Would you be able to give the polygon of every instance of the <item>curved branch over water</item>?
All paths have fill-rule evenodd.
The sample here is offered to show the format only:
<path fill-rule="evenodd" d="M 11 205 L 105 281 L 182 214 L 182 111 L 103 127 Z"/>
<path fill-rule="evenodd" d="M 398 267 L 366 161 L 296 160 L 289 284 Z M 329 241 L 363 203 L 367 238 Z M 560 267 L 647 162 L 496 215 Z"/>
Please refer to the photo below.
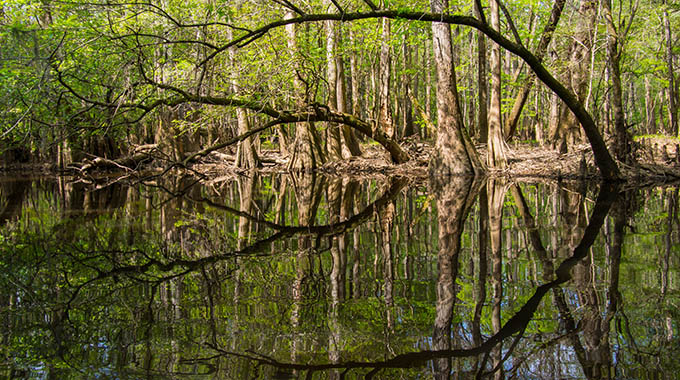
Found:
<path fill-rule="evenodd" d="M 609 180 L 619 180 L 621 175 L 618 166 L 611 156 L 598 129 L 594 120 L 572 91 L 568 89 L 548 71 L 539 58 L 523 46 L 510 40 L 484 22 L 474 17 L 468 16 L 431 13 L 406 10 L 374 10 L 369 12 L 309 14 L 289 19 L 275 21 L 243 35 L 218 48 L 206 57 L 198 66 L 202 65 L 230 47 L 239 45 L 254 38 L 258 38 L 273 29 L 290 24 L 330 20 L 335 20 L 344 22 L 377 18 L 400 19 L 427 22 L 439 22 L 458 25 L 466 25 L 478 30 L 486 35 L 502 47 L 519 57 L 530 66 L 537 77 L 557 95 L 569 108 L 580 122 L 593 150 L 595 161 L 604 179 Z"/>

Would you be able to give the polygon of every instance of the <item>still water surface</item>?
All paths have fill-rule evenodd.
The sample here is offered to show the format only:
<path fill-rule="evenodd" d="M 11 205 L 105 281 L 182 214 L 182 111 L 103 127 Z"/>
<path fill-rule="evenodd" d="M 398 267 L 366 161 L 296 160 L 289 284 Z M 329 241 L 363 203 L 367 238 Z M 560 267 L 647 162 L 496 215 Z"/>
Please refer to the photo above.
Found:
<path fill-rule="evenodd" d="M 127 379 L 374 378 L 378 379 L 485 378 L 562 379 L 577 378 L 677 378 L 680 368 L 680 223 L 677 188 L 622 189 L 583 183 L 515 183 L 461 179 L 436 185 L 395 178 L 355 180 L 311 176 L 254 175 L 200 182 L 189 177 L 147 179 L 144 183 L 75 183 L 66 178 L 0 178 L 0 379 Z"/>

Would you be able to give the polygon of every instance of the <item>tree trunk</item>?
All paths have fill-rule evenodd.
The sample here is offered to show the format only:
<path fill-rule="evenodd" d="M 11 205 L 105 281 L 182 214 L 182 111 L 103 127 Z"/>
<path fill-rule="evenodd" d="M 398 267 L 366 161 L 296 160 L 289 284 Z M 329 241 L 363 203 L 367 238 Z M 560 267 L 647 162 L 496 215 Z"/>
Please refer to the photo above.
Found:
<path fill-rule="evenodd" d="M 667 69 L 668 91 L 668 103 L 669 123 L 670 129 L 674 136 L 678 136 L 679 130 L 677 117 L 678 117 L 676 100 L 677 100 L 676 94 L 675 79 L 673 60 L 673 43 L 668 10 L 668 5 L 666 0 L 663 1 L 664 7 L 663 14 L 664 32 L 666 43 L 666 61 Z"/>
<path fill-rule="evenodd" d="M 590 0 L 580 0 L 573 41 L 569 48 L 567 69 L 563 76 L 563 82 L 576 96 L 578 101 L 585 107 L 584 101 L 587 95 L 587 74 L 591 49 L 593 44 L 592 37 L 592 27 L 595 23 L 596 19 L 595 3 Z M 568 145 L 581 141 L 581 129 L 578 121 L 569 107 L 562 106 L 558 123 L 550 138 L 554 147 L 559 149 L 561 153 L 567 153 Z"/>
<path fill-rule="evenodd" d="M 403 88 L 402 96 L 403 108 L 403 137 L 409 137 L 415 133 L 413 123 L 413 113 L 411 101 L 412 91 L 412 75 L 408 73 L 412 67 L 412 55 L 409 47 L 407 43 L 408 38 L 408 34 L 405 34 L 402 44 L 402 48 L 404 71 L 402 84 Z"/>
<path fill-rule="evenodd" d="M 362 106 L 363 102 L 361 98 L 360 89 L 360 78 L 358 70 L 358 58 L 355 50 L 356 44 L 354 33 L 351 28 L 349 28 L 348 35 L 349 41 L 352 48 L 349 53 L 351 88 L 351 106 L 352 114 L 359 118 L 364 118 L 363 110 Z"/>
<path fill-rule="evenodd" d="M 448 24 L 433 22 L 431 26 L 433 35 L 433 44 L 435 63 L 437 74 L 437 109 L 438 123 L 437 136 L 434 155 L 430 164 L 430 172 L 435 175 L 460 174 L 480 174 L 484 168 L 473 145 L 464 129 L 462 116 L 459 103 L 455 70 L 453 63 L 453 55 L 450 28 Z M 436 13 L 444 12 L 448 7 L 448 0 L 431 0 L 432 11 Z"/>
<path fill-rule="evenodd" d="M 651 87 L 649 77 L 645 75 L 645 111 L 646 121 L 645 125 L 647 134 L 652 134 L 656 133 L 657 128 L 656 123 L 655 104 L 655 100 L 651 97 Z"/>
<path fill-rule="evenodd" d="M 337 100 L 337 110 L 342 113 L 348 113 L 346 86 L 346 77 L 344 67 L 344 62 L 341 56 L 336 55 L 335 60 L 337 71 L 336 98 Z M 360 146 L 353 129 L 347 125 L 342 125 L 341 130 L 345 145 L 352 156 L 361 156 L 362 152 L 361 151 Z M 361 116 L 355 113 L 356 118 Z"/>
<path fill-rule="evenodd" d="M 289 162 L 289 168 L 296 170 L 310 170 L 323 163 L 324 158 L 318 148 L 318 139 L 313 135 L 316 133 L 312 123 L 307 122 L 305 123 L 296 123 L 295 128 L 295 139 L 293 143 L 292 156 Z M 292 61 L 296 62 L 300 53 L 297 39 L 296 24 L 289 24 L 285 26 L 288 49 L 292 56 Z M 297 63 L 295 67 L 296 72 L 293 78 L 293 86 L 297 99 L 296 101 L 298 108 L 303 108 L 305 101 L 303 97 L 304 89 L 304 85 L 299 77 L 300 72 L 297 72 Z M 295 13 L 288 11 L 283 19 L 295 18 Z"/>
<path fill-rule="evenodd" d="M 379 62 L 379 105 L 378 122 L 382 130 L 386 133 L 388 137 L 393 138 L 395 134 L 392 112 L 390 102 L 390 80 L 391 58 L 389 42 L 391 38 L 391 23 L 389 19 L 383 17 L 382 22 L 382 32 L 380 53 Z"/>
<path fill-rule="evenodd" d="M 337 111 L 338 100 L 337 87 L 338 77 L 336 57 L 336 49 L 338 40 L 337 35 L 337 28 L 336 21 L 325 21 L 326 41 L 326 54 L 327 72 L 326 78 L 328 86 L 328 100 L 327 105 L 333 111 Z M 342 151 L 339 126 L 335 123 L 329 122 L 326 124 L 327 142 L 328 158 L 333 161 L 338 161 L 342 159 Z M 329 1 L 328 6 L 332 7 Z"/>
<path fill-rule="evenodd" d="M 429 130 L 427 126 L 432 123 L 432 86 L 433 82 L 432 75 L 432 41 L 426 41 L 423 56 L 425 71 L 424 111 L 427 118 L 426 123 L 426 127 L 422 129 L 422 135 L 423 139 L 427 139 L 431 136 L 429 132 L 435 132 Z"/>
<path fill-rule="evenodd" d="M 488 128 L 489 129 L 487 159 L 487 166 L 501 169 L 506 166 L 505 143 L 502 134 L 501 107 L 501 50 L 499 45 L 493 44 L 491 50 L 490 58 L 491 80 L 491 87 Z M 490 0 L 490 25 L 492 29 L 500 32 L 500 17 L 498 0 Z"/>
<path fill-rule="evenodd" d="M 486 37 L 481 31 L 477 31 L 477 40 L 478 54 L 477 59 L 478 65 L 477 69 L 478 87 L 478 115 L 477 119 L 478 123 L 479 139 L 480 143 L 487 143 L 488 139 L 488 135 L 487 94 L 487 73 L 486 42 Z M 478 8 L 479 2 L 475 1 L 474 4 L 475 16 L 481 20 L 482 10 Z"/>
<path fill-rule="evenodd" d="M 614 118 L 614 153 L 616 158 L 621 161 L 630 164 L 634 158 L 630 154 L 632 139 L 625 126 L 620 68 L 621 53 L 621 46 L 618 37 L 619 33 L 612 17 L 610 0 L 603 0 L 602 2 L 607 28 L 607 40 L 608 62 L 611 75 L 612 85 L 612 90 L 610 95 L 611 107 Z"/>
<path fill-rule="evenodd" d="M 504 134 L 506 141 L 511 139 L 515 133 L 519 117 L 526 102 L 529 93 L 533 85 L 535 78 L 534 74 L 529 74 L 525 79 L 516 97 L 511 111 L 506 120 L 504 128 Z M 553 34 L 559 22 L 566 0 L 556 0 L 553 4 L 552 11 L 548 22 L 542 32 L 535 54 L 538 59 L 542 62 L 548 47 L 552 39 Z"/>

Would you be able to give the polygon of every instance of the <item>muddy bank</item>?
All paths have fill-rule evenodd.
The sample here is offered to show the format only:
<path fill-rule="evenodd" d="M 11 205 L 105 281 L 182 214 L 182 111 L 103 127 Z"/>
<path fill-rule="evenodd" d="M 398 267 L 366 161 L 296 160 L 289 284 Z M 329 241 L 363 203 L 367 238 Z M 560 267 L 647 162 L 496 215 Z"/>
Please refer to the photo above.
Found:
<path fill-rule="evenodd" d="M 124 173 L 129 176 L 163 175 L 175 170 L 185 170 L 195 176 L 213 180 L 217 178 L 244 174 L 248 172 L 233 165 L 234 155 L 227 153 L 213 152 L 195 163 L 188 165 L 167 161 L 159 151 L 150 151 L 136 157 L 127 157 L 117 160 L 95 158 L 61 168 L 54 163 L 13 163 L 0 166 L 0 171 L 8 173 L 22 173 L 39 172 L 45 174 L 68 174 L 76 176 L 94 178 L 114 172 Z M 488 168 L 488 175 L 519 179 L 575 179 L 598 180 L 600 177 L 589 145 L 583 144 L 573 147 L 569 153 L 562 154 L 555 150 L 534 144 L 514 144 L 507 147 L 508 165 L 503 169 Z M 433 150 L 432 143 L 411 139 L 403 142 L 401 146 L 412 158 L 404 164 L 391 164 L 388 153 L 379 145 L 363 145 L 361 156 L 323 164 L 316 171 L 320 173 L 353 178 L 401 176 L 424 182 L 428 177 L 428 163 Z M 635 157 L 638 165 L 632 166 L 618 163 L 626 181 L 633 183 L 660 183 L 680 181 L 680 156 L 675 139 L 647 137 L 635 143 Z M 261 166 L 258 171 L 265 173 L 288 173 L 288 160 L 276 150 L 265 150 L 260 152 Z M 476 145 L 480 157 L 486 157 L 486 145 Z"/>

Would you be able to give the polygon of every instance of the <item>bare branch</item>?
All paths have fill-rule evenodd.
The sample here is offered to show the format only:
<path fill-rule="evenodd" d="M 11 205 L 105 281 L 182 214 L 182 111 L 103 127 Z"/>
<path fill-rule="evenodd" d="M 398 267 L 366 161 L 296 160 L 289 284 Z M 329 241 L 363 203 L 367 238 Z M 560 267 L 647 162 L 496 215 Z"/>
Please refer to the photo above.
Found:
<path fill-rule="evenodd" d="M 521 38 L 514 23 L 511 15 L 507 9 L 502 1 L 498 0 L 498 3 L 500 7 L 506 18 L 509 27 L 515 39 L 516 43 L 522 46 L 524 46 L 522 42 Z"/>
<path fill-rule="evenodd" d="M 337 1 L 338 0 L 330 0 L 332 3 L 341 14 L 344 14 L 345 12 L 344 10 Z"/>

